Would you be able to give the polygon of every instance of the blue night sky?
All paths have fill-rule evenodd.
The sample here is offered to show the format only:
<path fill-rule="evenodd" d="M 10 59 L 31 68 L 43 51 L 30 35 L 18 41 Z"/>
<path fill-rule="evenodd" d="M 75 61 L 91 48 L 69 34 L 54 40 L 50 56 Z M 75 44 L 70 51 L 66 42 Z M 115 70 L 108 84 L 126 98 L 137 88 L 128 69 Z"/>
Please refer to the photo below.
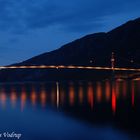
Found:
<path fill-rule="evenodd" d="M 134 19 L 140 16 L 140 0 L 0 0 L 0 65 L 5 65 L 17 62 L 20 62 L 24 60 L 39 54 L 53 50 L 59 47 L 64 44 L 81 37 L 92 33 L 105 31 L 106 32 L 122 24 L 131 19 Z"/>

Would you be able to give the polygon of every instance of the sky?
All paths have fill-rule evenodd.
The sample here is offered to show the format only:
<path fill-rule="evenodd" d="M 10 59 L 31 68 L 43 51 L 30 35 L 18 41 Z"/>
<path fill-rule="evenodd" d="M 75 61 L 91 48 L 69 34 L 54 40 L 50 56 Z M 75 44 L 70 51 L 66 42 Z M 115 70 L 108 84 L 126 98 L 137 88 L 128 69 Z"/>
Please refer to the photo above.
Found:
<path fill-rule="evenodd" d="M 22 61 L 45 52 L 48 52 L 58 48 L 65 44 L 82 37 L 88 34 L 99 32 L 107 32 L 120 25 L 130 20 L 140 17 L 140 0 L 0 0 L 0 65 L 6 65 Z"/>

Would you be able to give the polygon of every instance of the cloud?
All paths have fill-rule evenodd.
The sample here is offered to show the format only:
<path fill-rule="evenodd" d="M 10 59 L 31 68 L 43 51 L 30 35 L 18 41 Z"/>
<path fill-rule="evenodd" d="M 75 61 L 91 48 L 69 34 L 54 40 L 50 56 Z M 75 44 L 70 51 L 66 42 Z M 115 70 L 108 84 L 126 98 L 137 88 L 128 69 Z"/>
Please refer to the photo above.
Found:
<path fill-rule="evenodd" d="M 107 16 L 111 16 L 115 14 L 118 14 L 129 11 L 133 11 L 138 10 L 140 5 L 140 1 L 138 0 L 108 0 L 104 1 L 100 0 L 70 0 L 72 1 L 64 0 L 40 0 L 42 1 L 34 0 L 11 0 L 0 0 L 0 29 L 2 30 L 6 30 L 12 32 L 16 34 L 23 34 L 23 33 L 34 29 L 45 28 L 55 25 L 59 25 L 62 29 L 72 31 L 83 31 L 100 26 L 103 26 L 104 23 L 100 20 L 103 17 Z"/>

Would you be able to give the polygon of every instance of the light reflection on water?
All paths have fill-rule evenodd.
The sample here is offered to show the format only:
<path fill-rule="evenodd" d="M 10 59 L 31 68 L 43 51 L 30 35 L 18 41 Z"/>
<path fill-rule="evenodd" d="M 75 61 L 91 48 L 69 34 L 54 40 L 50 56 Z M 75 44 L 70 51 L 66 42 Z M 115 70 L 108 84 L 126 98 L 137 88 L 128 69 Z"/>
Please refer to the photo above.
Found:
<path fill-rule="evenodd" d="M 2 130 L 5 124 L 8 118 L 7 111 L 13 113 L 18 116 L 20 114 L 21 120 L 19 124 L 20 130 L 22 130 L 22 125 L 25 125 L 24 127 L 31 127 L 33 133 L 38 130 L 39 128 L 33 128 L 33 126 L 27 126 L 23 123 L 27 121 L 32 121 L 30 114 L 32 111 L 32 109 L 37 109 L 33 112 L 34 116 L 31 117 L 37 116 L 39 110 L 40 112 L 41 110 L 42 116 L 46 116 L 45 112 L 48 113 L 48 108 L 53 111 L 58 115 L 59 113 L 64 117 L 62 117 L 66 122 L 61 124 L 63 131 L 65 131 L 65 127 L 68 127 L 67 124 L 69 121 L 68 117 L 73 119 L 82 125 L 89 124 L 91 128 L 97 129 L 99 126 L 102 128 L 110 126 L 116 129 L 126 136 L 126 138 L 122 137 L 122 134 L 119 138 L 121 139 L 134 138 L 134 136 L 139 137 L 138 133 L 140 121 L 139 122 L 140 112 L 139 108 L 140 106 L 139 85 L 140 81 L 117 81 L 113 82 L 107 81 L 102 82 L 98 81 L 99 82 L 63 82 L 45 83 L 41 83 L 3 84 L 0 85 L 0 108 L 2 108 L 1 112 L 5 118 L 6 116 L 5 120 L 0 119 L 1 126 L 0 129 Z M 38 121 L 39 121 L 45 125 L 41 127 L 42 130 L 47 132 L 45 124 L 53 123 L 53 119 L 49 122 L 45 119 L 38 117 Z M 77 128 L 80 129 L 85 133 L 85 138 L 89 137 L 90 134 L 91 139 L 95 138 L 95 129 L 93 135 L 86 132 L 86 128 L 82 130 L 80 127 Z M 30 118 L 24 118 L 19 112 L 26 113 L 24 114 Z M 43 138 L 47 139 L 48 133 L 43 133 Z M 41 133 L 39 129 L 38 138 L 41 137 Z M 58 125 L 52 129 L 59 129 L 56 127 L 60 127 L 58 123 Z M 61 137 L 57 135 L 54 139 L 58 139 Z M 11 125 L 11 129 L 18 130 Z M 111 131 L 109 135 L 113 135 L 113 129 Z M 28 133 L 23 129 L 23 133 Z M 51 118 L 55 119 L 55 115 Z M 15 117 L 12 121 L 16 121 Z M 117 133 L 116 139 L 119 135 Z M 1 123 L 3 120 L 5 123 Z M 63 132 L 68 134 L 69 132 Z M 31 133 L 30 140 L 32 136 L 33 137 Z M 101 131 L 101 136 L 103 133 Z"/>
<path fill-rule="evenodd" d="M 124 103 L 126 100 L 131 103 L 132 107 L 136 106 L 135 105 L 135 97 L 136 93 L 135 92 L 139 91 L 138 87 L 138 83 L 134 82 L 136 81 L 131 81 L 129 84 L 129 89 L 128 89 L 128 85 L 127 81 L 110 83 L 111 82 L 107 81 L 101 83 L 102 82 L 92 83 L 91 82 L 80 84 L 82 83 L 61 83 L 55 82 L 57 83 L 52 83 L 50 87 L 50 84 L 48 90 L 47 88 L 47 84 L 40 84 L 37 88 L 35 84 L 28 85 L 28 89 L 26 89 L 26 84 L 18 85 L 5 85 L 1 85 L 0 92 L 0 102 L 3 107 L 7 105 L 6 104 L 7 99 L 11 99 L 10 100 L 12 107 L 16 106 L 16 103 L 19 99 L 21 103 L 21 110 L 24 110 L 26 103 L 27 100 L 30 101 L 32 106 L 36 106 L 37 103 L 41 104 L 42 107 L 46 107 L 47 101 L 58 108 L 65 105 L 72 106 L 77 105 L 78 103 L 79 107 L 81 105 L 89 106 L 92 110 L 94 106 L 94 102 L 100 104 L 102 104 L 102 102 L 110 103 L 111 101 L 112 113 L 116 112 L 117 108 L 117 101 L 124 99 Z M 5 91 L 8 86 L 9 91 Z M 21 89 L 16 89 L 17 87 L 17 86 Z M 130 90 L 129 93 L 127 90 Z M 131 100 L 128 99 L 131 97 Z"/>

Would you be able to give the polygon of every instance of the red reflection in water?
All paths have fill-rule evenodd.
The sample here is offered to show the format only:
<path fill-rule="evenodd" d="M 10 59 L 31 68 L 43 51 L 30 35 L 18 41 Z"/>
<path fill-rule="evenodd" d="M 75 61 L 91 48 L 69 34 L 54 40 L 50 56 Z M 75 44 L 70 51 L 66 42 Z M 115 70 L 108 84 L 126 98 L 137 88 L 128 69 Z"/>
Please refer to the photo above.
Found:
<path fill-rule="evenodd" d="M 74 104 L 75 97 L 74 86 L 72 85 L 70 85 L 69 92 L 69 102 L 72 107 Z"/>
<path fill-rule="evenodd" d="M 93 86 L 94 85 L 90 84 L 88 86 L 88 93 L 87 91 L 88 95 L 87 93 L 88 98 L 88 102 L 90 105 L 91 109 L 93 109 L 94 97 Z"/>
<path fill-rule="evenodd" d="M 79 103 L 82 105 L 84 99 L 84 95 L 83 88 L 80 84 L 79 88 L 79 92 L 78 96 L 79 100 Z"/>
<path fill-rule="evenodd" d="M 106 81 L 105 84 L 105 94 L 106 100 L 108 103 L 109 99 L 110 101 L 111 89 L 109 81 Z"/>
<path fill-rule="evenodd" d="M 16 103 L 17 98 L 16 91 L 14 88 L 12 88 L 11 93 L 10 99 L 11 99 L 12 106 L 14 107 Z"/>
<path fill-rule="evenodd" d="M 35 87 L 32 87 L 31 96 L 31 102 L 34 107 L 36 104 L 37 97 L 36 92 L 34 88 Z"/>
<path fill-rule="evenodd" d="M 134 107 L 135 101 L 135 92 L 134 85 L 134 81 L 132 81 L 132 83 L 130 84 L 132 84 L 131 88 L 132 92 L 132 98 L 131 96 L 132 103 L 132 107 Z"/>
<path fill-rule="evenodd" d="M 114 115 L 116 112 L 116 96 L 115 89 L 115 85 L 113 83 L 112 88 L 112 109 Z"/>
<path fill-rule="evenodd" d="M 101 83 L 99 81 L 97 84 L 96 94 L 97 92 L 97 102 L 101 102 L 102 96 L 102 90 Z"/>
<path fill-rule="evenodd" d="M 23 111 L 24 108 L 26 103 L 26 99 L 27 97 L 25 88 L 22 88 L 21 95 L 21 110 Z"/>

